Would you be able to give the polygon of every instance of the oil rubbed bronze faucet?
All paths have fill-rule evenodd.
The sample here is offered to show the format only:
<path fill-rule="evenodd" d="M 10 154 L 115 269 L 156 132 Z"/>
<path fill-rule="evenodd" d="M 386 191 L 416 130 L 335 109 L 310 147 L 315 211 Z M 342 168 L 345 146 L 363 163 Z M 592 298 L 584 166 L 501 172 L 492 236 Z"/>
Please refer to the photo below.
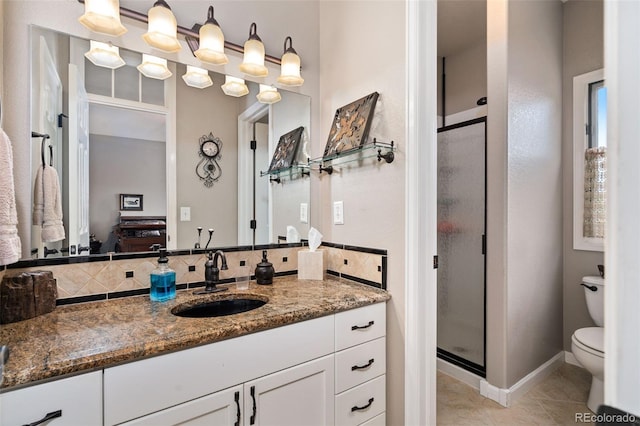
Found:
<path fill-rule="evenodd" d="M 219 282 L 219 270 L 228 270 L 225 254 L 220 250 L 216 250 L 215 257 L 213 252 L 208 252 L 208 259 L 205 264 L 205 288 L 206 289 L 194 292 L 194 294 L 204 294 L 225 291 L 229 288 L 219 288 L 216 286 Z M 221 257 L 222 263 L 219 269 L 218 267 L 218 262 Z"/>

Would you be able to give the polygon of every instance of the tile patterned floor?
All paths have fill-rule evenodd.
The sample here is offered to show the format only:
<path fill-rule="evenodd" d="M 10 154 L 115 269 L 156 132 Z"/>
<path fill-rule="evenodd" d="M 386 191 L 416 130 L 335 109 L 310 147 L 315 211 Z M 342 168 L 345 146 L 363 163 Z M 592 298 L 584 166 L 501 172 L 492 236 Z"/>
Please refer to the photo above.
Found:
<path fill-rule="evenodd" d="M 586 370 L 569 364 L 565 364 L 519 399 L 511 408 L 505 408 L 490 399 L 482 397 L 477 390 L 443 373 L 438 372 L 437 381 L 437 425 L 486 425 L 490 426 L 513 425 L 560 425 L 593 424 L 576 421 L 576 413 L 591 413 L 586 406 L 591 378 Z"/>

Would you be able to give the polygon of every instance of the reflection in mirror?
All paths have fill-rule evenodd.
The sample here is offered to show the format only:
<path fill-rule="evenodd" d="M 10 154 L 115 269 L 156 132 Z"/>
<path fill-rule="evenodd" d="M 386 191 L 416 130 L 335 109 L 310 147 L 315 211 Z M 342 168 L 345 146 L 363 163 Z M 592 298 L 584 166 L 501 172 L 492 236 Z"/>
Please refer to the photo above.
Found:
<path fill-rule="evenodd" d="M 120 48 L 119 53 L 126 65 L 113 69 L 96 66 L 84 56 L 90 45 L 89 41 L 32 26 L 32 130 L 49 134 L 54 166 L 58 171 L 66 239 L 56 242 L 42 242 L 40 225 L 33 225 L 31 251 L 34 258 L 46 257 L 127 251 L 148 251 L 146 244 L 160 243 L 171 249 L 190 249 L 198 242 L 198 228 L 202 228 L 201 246 L 205 248 L 209 228 L 214 231 L 209 247 L 276 243 L 287 231 L 287 226 L 294 226 L 304 239 L 310 226 L 300 216 L 301 204 L 309 205 L 309 177 L 291 175 L 274 183 L 260 173 L 267 170 L 275 146 L 280 136 L 300 126 L 305 127 L 305 136 L 296 156 L 298 162 L 305 164 L 310 121 L 310 100 L 307 96 L 280 90 L 282 101 L 269 105 L 257 103 L 258 83 L 247 82 L 250 94 L 239 98 L 225 95 L 220 88 L 225 76 L 209 71 L 213 86 L 202 89 L 187 86 L 181 77 L 186 73 L 186 65 L 168 62 L 168 69 L 173 75 L 165 80 L 147 79 L 136 68 L 142 61 L 142 54 Z M 141 195 L 142 209 L 128 209 L 120 204 L 120 194 Z M 32 174 L 42 162 L 39 140 L 32 141 Z M 219 142 L 219 151 L 201 148 L 202 141 L 212 137 Z M 203 173 L 215 169 L 219 177 L 207 186 L 202 178 Z"/>

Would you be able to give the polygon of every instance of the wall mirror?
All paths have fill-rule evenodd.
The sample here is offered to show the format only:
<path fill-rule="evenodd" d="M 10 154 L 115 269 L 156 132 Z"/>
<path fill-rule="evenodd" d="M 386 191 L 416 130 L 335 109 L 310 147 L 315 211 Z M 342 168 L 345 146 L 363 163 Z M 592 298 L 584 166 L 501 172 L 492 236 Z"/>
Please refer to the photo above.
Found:
<path fill-rule="evenodd" d="M 124 49 L 118 51 L 125 65 L 114 70 L 94 65 L 84 54 L 90 49 L 90 41 L 34 26 L 31 30 L 31 119 L 33 132 L 51 135 L 45 142 L 39 136 L 32 139 L 32 183 L 43 162 L 54 167 L 59 176 L 65 240 L 43 243 L 40 225 L 32 225 L 31 258 L 83 255 L 116 251 L 149 251 L 144 244 L 124 249 L 114 229 L 124 219 L 145 222 L 159 220 L 164 222 L 132 231 L 136 237 L 157 236 L 166 232 L 166 246 L 170 249 L 206 248 L 211 228 L 214 233 L 208 247 L 218 247 L 276 243 L 293 225 L 303 237 L 309 230 L 308 220 L 300 216 L 300 210 L 309 211 L 309 177 L 295 172 L 274 178 L 259 173 L 267 170 L 279 137 L 300 126 L 305 127 L 305 135 L 296 155 L 297 162 L 305 163 L 310 123 L 310 97 L 279 89 L 282 100 L 271 105 L 257 102 L 258 83 L 246 81 L 250 93 L 241 97 L 226 96 L 221 89 L 225 76 L 209 70 L 213 85 L 202 89 L 187 86 L 182 77 L 187 71 L 185 64 L 168 62 L 167 68 L 173 75 L 163 81 L 146 77 L 136 69 L 143 59 L 142 54 Z M 123 193 L 127 200 L 139 201 L 143 207 L 122 208 Z M 216 139 L 218 153 L 200 146 L 208 139 Z M 206 185 L 205 179 L 208 172 L 215 172 L 212 184 Z M 31 216 L 19 219 L 32 224 Z M 251 149 L 251 140 L 256 140 L 256 150 Z"/>

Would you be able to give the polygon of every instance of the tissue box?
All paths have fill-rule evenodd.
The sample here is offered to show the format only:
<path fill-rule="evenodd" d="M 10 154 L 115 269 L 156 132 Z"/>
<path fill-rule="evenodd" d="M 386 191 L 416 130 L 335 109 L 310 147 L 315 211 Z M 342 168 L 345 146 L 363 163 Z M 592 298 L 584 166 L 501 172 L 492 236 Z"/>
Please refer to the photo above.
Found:
<path fill-rule="evenodd" d="M 313 252 L 306 250 L 302 250 L 298 251 L 298 279 L 319 280 L 323 280 L 325 271 L 325 260 L 324 262 L 325 250 L 320 249 Z"/>

